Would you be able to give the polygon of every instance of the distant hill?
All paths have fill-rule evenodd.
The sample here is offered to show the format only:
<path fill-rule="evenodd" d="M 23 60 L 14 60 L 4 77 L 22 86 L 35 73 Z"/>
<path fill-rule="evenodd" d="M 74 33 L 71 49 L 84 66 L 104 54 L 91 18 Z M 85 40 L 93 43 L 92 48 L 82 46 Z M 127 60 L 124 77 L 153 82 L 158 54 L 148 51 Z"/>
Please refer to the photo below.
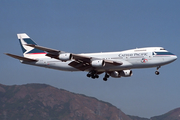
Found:
<path fill-rule="evenodd" d="M 95 98 L 69 92 L 65 90 L 55 88 L 51 86 L 44 84 L 34 84 L 18 85 L 8 86 L 0 84 L 0 120 L 180 120 L 180 108 L 175 109 L 165 114 L 158 116 L 152 117 L 149 119 L 145 118 L 141 118 L 137 116 L 128 116 L 114 106 L 109 103 L 101 101 Z"/>
<path fill-rule="evenodd" d="M 175 109 L 165 114 L 158 116 L 152 117 L 151 120 L 180 120 L 180 108 L 176 108 L 178 109 Z"/>
<path fill-rule="evenodd" d="M 178 109 L 175 109 L 165 114 L 159 116 L 151 117 L 150 119 L 137 117 L 138 116 L 130 116 L 129 114 L 129 117 L 133 120 L 180 120 L 180 108 L 176 108 Z"/>
<path fill-rule="evenodd" d="M 95 98 L 85 96 L 85 95 L 76 94 L 69 92 L 65 90 L 55 88 L 51 86 L 43 84 L 36 84 L 18 85 L 8 86 L 0 84 L 0 120 L 133 120 L 130 118 L 121 111 L 114 106 L 109 103 L 101 101 Z"/>
<path fill-rule="evenodd" d="M 133 120 L 151 120 L 147 118 L 142 118 L 137 116 L 133 116 L 129 115 L 129 117 Z"/>

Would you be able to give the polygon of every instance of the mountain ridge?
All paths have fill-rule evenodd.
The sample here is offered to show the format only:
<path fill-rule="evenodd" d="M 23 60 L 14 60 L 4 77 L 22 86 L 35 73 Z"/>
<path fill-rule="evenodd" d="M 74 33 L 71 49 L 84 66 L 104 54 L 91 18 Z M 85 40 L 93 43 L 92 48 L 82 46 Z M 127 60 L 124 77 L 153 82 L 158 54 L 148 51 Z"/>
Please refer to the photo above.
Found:
<path fill-rule="evenodd" d="M 81 94 L 73 93 L 63 89 L 59 89 L 49 85 L 45 84 L 31 83 L 32 84 L 16 85 L 6 85 L 0 84 L 0 119 L 9 120 L 13 119 L 24 120 L 24 119 L 29 120 L 37 120 L 41 119 L 48 120 L 85 120 L 180 120 L 180 108 L 177 108 L 166 113 L 162 115 L 151 117 L 150 119 L 146 118 L 143 118 L 136 116 L 127 115 L 119 109 L 110 103 L 99 100 L 95 97 L 91 97 Z"/>
<path fill-rule="evenodd" d="M 77 94 L 61 89 L 55 88 L 51 86 L 44 84 L 33 84 L 19 85 L 7 86 L 0 84 L 0 119 L 6 119 L 4 118 L 12 119 L 16 118 L 17 119 L 24 119 L 29 120 L 34 119 L 32 120 L 41 119 L 47 120 L 51 119 L 53 120 L 57 119 L 78 120 L 99 120 L 97 119 L 106 120 L 115 120 L 122 119 L 131 120 L 130 118 L 121 111 L 111 104 L 106 102 L 99 101 L 99 100 L 95 98 L 91 98 L 84 95 Z"/>

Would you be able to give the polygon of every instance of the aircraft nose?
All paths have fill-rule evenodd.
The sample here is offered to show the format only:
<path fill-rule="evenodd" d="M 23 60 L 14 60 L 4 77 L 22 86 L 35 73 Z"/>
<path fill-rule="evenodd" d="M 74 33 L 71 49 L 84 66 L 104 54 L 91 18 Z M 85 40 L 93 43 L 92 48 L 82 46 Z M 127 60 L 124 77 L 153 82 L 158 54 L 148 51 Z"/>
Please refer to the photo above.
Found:
<path fill-rule="evenodd" d="M 178 59 L 177 58 L 176 54 L 174 57 L 174 60 Z"/>
<path fill-rule="evenodd" d="M 171 57 L 171 60 L 172 62 L 176 60 L 177 58 L 177 56 L 175 55 Z"/>
<path fill-rule="evenodd" d="M 171 56 L 167 59 L 168 64 L 169 63 L 174 62 L 177 58 L 177 56 L 175 55 L 173 55 Z"/>

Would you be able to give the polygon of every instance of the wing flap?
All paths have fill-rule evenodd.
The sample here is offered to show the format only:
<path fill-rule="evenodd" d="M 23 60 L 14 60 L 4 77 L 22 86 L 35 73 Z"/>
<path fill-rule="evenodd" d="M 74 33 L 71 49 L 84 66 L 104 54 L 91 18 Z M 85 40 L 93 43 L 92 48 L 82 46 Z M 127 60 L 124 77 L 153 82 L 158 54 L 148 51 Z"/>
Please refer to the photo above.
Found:
<path fill-rule="evenodd" d="M 3 53 L 5 54 L 16 59 L 17 59 L 29 62 L 37 62 L 37 60 L 32 59 L 24 57 L 23 57 L 16 55 L 8 53 Z"/>
<path fill-rule="evenodd" d="M 91 65 L 84 62 L 78 61 L 74 61 L 70 63 L 69 64 L 69 65 L 79 70 L 84 71 L 89 69 L 93 67 Z"/>
<path fill-rule="evenodd" d="M 108 60 L 104 60 L 105 62 L 105 63 L 117 66 L 120 65 L 124 64 L 123 63 L 119 61 Z"/>

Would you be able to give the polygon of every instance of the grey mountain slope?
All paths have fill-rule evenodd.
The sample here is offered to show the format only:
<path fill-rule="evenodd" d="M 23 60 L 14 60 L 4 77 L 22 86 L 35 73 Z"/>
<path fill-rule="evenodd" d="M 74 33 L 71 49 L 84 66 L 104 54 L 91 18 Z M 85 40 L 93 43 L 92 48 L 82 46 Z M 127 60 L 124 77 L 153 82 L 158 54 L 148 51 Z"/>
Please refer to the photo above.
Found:
<path fill-rule="evenodd" d="M 11 86 L 1 85 L 0 83 L 0 119 L 12 119 L 25 120 L 23 119 L 30 120 L 37 120 L 41 119 L 46 120 L 123 120 L 132 120 L 121 111 L 114 106 L 109 103 L 101 101 L 95 98 L 89 97 L 82 95 L 69 92 L 65 90 L 55 88 L 51 86 L 43 84 L 38 84 L 16 85 Z"/>
<path fill-rule="evenodd" d="M 106 102 L 101 101 L 95 98 L 79 94 L 72 93 L 62 89 L 58 89 L 48 85 L 44 84 L 36 84 L 16 85 L 8 86 L 0 84 L 0 120 L 12 120 L 16 119 L 21 120 L 37 120 L 41 119 L 46 120 L 180 120 L 180 108 L 174 109 L 169 112 L 159 116 L 151 117 L 150 119 L 133 116 L 128 116 L 111 104 Z"/>

